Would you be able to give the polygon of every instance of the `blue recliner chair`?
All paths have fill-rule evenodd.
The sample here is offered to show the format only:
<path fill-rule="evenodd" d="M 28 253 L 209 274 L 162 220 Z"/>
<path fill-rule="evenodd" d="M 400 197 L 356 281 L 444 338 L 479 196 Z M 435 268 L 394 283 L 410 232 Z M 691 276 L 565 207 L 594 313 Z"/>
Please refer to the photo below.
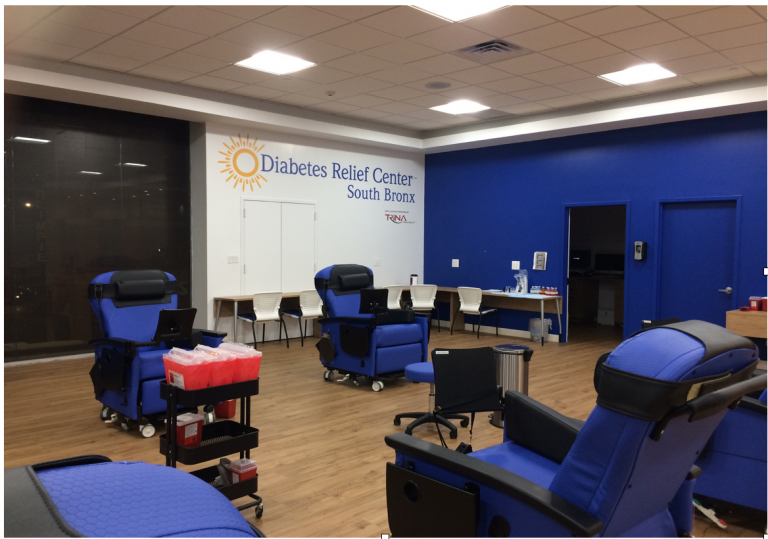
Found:
<path fill-rule="evenodd" d="M 90 372 L 96 399 L 103 404 L 100 416 L 103 421 L 119 421 L 124 431 L 130 428 L 129 420 L 138 421 L 141 434 L 150 438 L 156 430 L 149 420 L 156 414 L 165 414 L 166 402 L 160 398 L 159 383 L 166 378 L 162 355 L 174 346 L 192 348 L 200 343 L 217 348 L 227 333 L 191 329 L 196 309 L 177 310 L 176 280 L 172 275 L 158 270 L 132 270 L 105 273 L 96 277 L 89 286 L 88 297 L 99 322 L 103 337 L 90 342 L 95 348 L 95 363 Z"/>
<path fill-rule="evenodd" d="M 344 375 L 358 385 L 358 376 L 374 378 L 372 389 L 377 392 L 384 388 L 382 379 L 402 376 L 407 365 L 428 360 L 428 318 L 411 311 L 391 311 L 378 316 L 373 314 L 360 314 L 361 290 L 373 288 L 373 275 L 370 269 L 362 265 L 346 264 L 330 266 L 319 271 L 315 278 L 315 286 L 323 301 L 327 318 L 320 319 L 323 335 L 318 345 L 321 355 L 321 361 L 326 368 L 324 379 L 332 382 L 335 370 Z M 402 321 L 412 321 L 409 323 L 396 323 Z"/>
<path fill-rule="evenodd" d="M 767 377 L 751 377 L 758 359 L 753 342 L 706 322 L 690 321 L 640 332 L 617 347 L 597 369 L 598 404 L 584 424 L 564 417 L 524 395 L 510 391 L 505 394 L 505 442 L 465 455 L 400 433 L 386 437 L 386 443 L 396 451 L 396 462 L 387 464 L 387 498 L 390 529 L 394 536 L 420 537 L 431 536 L 583 536 L 674 537 L 692 531 L 692 492 L 699 468 L 692 465 L 730 406 L 735 406 L 744 395 L 765 387 Z M 449 507 L 451 518 L 444 518 Z"/>

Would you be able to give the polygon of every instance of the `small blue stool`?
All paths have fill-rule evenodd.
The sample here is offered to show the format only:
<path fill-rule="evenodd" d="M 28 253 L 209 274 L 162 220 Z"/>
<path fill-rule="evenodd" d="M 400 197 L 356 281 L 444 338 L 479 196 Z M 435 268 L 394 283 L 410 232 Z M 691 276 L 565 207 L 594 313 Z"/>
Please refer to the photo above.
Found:
<path fill-rule="evenodd" d="M 436 422 L 450 429 L 450 438 L 455 440 L 458 436 L 456 426 L 449 421 L 449 419 L 461 420 L 461 427 L 467 427 L 469 423 L 469 419 L 466 415 L 454 414 L 442 414 L 434 413 L 435 405 L 435 387 L 434 368 L 432 362 L 420 362 L 405 366 L 405 377 L 414 382 L 430 383 L 429 404 L 430 411 L 426 412 L 422 412 L 404 413 L 396 415 L 394 422 L 395 427 L 401 425 L 401 418 L 416 418 L 405 429 L 405 434 L 412 435 L 412 431 L 415 427 L 425 423 Z"/>

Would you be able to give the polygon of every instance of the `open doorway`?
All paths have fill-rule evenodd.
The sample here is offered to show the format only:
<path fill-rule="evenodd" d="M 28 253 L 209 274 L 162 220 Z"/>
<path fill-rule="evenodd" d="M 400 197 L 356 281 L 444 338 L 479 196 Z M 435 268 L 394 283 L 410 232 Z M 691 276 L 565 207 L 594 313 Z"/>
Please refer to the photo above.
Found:
<path fill-rule="evenodd" d="M 624 283 L 626 232 L 626 205 L 579 206 L 569 208 L 568 306 L 567 321 L 568 341 L 574 342 L 598 339 L 622 339 L 624 319 Z"/>

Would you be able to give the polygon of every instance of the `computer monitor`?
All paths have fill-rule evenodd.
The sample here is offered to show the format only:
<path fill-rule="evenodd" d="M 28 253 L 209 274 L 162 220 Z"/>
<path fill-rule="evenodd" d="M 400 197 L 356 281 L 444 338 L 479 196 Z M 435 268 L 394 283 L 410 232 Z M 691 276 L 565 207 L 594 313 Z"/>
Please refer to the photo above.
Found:
<path fill-rule="evenodd" d="M 625 258 L 624 254 L 595 254 L 595 271 L 597 272 L 611 274 L 624 274 L 624 266 Z"/>
<path fill-rule="evenodd" d="M 572 271 L 577 270 L 581 270 L 589 268 L 591 264 L 591 251 L 587 250 L 570 250 L 570 263 L 569 270 Z"/>

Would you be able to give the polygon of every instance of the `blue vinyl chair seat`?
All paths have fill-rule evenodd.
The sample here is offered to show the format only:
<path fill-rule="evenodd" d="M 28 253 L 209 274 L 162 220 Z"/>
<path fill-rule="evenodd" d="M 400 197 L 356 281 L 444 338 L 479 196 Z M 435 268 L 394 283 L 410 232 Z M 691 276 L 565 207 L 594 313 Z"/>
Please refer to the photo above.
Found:
<path fill-rule="evenodd" d="M 409 380 L 416 382 L 429 383 L 434 383 L 434 368 L 432 362 L 422 362 L 408 365 L 405 368 L 405 377 Z"/>
<path fill-rule="evenodd" d="M 545 488 L 549 488 L 560 467 L 560 465 L 536 453 L 510 442 L 506 442 L 501 444 L 472 452 L 469 456 L 495 465 L 515 473 Z"/>
<path fill-rule="evenodd" d="M 416 324 L 398 324 L 392 325 L 381 326 L 375 329 L 376 337 L 376 341 L 379 348 L 416 343 L 420 343 L 423 337 L 422 328 Z"/>
<path fill-rule="evenodd" d="M 108 462 L 38 471 L 37 475 L 63 518 L 76 530 L 85 536 L 104 537 L 256 537 L 255 533 L 241 514 L 225 496 L 196 477 L 178 469 L 139 462 Z"/>
<path fill-rule="evenodd" d="M 301 311 L 299 310 L 286 310 L 282 311 L 284 315 L 286 315 L 298 318 L 302 316 Z"/>
<path fill-rule="evenodd" d="M 256 320 L 255 319 L 255 314 L 251 312 L 252 313 L 244 313 L 238 314 L 238 318 L 247 320 L 252 321 Z"/>

